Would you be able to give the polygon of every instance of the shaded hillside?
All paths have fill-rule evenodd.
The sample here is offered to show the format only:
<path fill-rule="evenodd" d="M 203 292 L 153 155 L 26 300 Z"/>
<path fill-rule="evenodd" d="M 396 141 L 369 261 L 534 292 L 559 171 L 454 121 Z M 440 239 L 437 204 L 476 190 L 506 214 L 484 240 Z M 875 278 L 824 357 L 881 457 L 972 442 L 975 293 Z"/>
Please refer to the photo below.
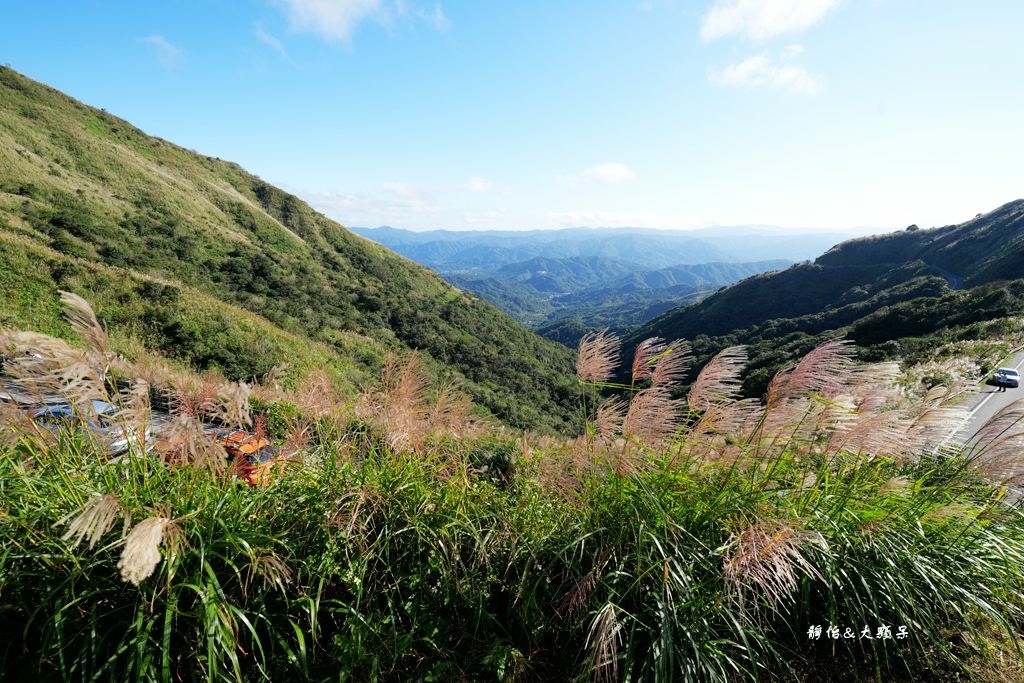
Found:
<path fill-rule="evenodd" d="M 561 427 L 571 417 L 576 399 L 571 356 L 565 349 L 526 331 L 493 307 L 453 288 L 436 275 L 344 229 L 294 197 L 249 174 L 235 164 L 200 155 L 145 134 L 125 122 L 4 68 L 0 69 L 0 240 L 6 295 L 0 305 L 0 324 L 59 329 L 53 286 L 73 288 L 97 303 L 97 314 L 113 323 L 119 335 L 138 338 L 199 367 L 216 365 L 235 378 L 246 378 L 302 353 L 310 344 L 336 356 L 335 365 L 353 369 L 352 379 L 377 366 L 387 350 L 419 349 L 437 361 L 437 370 L 462 386 L 473 398 L 513 425 Z M 215 310 L 228 321 L 241 309 L 265 319 L 259 339 L 234 340 L 230 324 L 219 330 L 194 323 Z M 245 347 L 227 358 L 198 353 L 194 349 L 227 341 Z M 288 348 L 259 350 L 258 341 L 276 337 L 293 339 Z M 20 263 L 32 263 L 32 271 L 22 278 Z"/>
<path fill-rule="evenodd" d="M 931 230 L 910 229 L 877 237 L 850 241 L 839 245 L 817 259 L 824 266 L 840 265 L 863 266 L 874 263 L 899 263 L 917 260 L 929 265 L 946 278 L 958 280 L 968 287 L 999 279 L 1013 279 L 1021 276 L 1024 263 L 1024 200 L 1016 200 L 965 223 Z"/>
<path fill-rule="evenodd" d="M 709 355 L 721 347 L 736 343 L 752 344 L 751 372 L 748 376 L 748 391 L 756 393 L 775 369 L 806 351 L 824 338 L 847 336 L 861 346 L 867 358 L 912 357 L 930 343 L 1005 333 L 1014 322 L 1008 318 L 1024 313 L 1020 298 L 1007 293 L 1024 293 L 1024 281 L 1015 280 L 1024 274 L 1024 201 L 1017 200 L 966 223 L 929 230 L 911 228 L 900 232 L 841 243 L 811 263 L 794 266 L 784 271 L 750 277 L 691 306 L 675 309 L 647 323 L 630 336 L 627 347 L 648 336 L 692 340 L 699 355 Z"/>

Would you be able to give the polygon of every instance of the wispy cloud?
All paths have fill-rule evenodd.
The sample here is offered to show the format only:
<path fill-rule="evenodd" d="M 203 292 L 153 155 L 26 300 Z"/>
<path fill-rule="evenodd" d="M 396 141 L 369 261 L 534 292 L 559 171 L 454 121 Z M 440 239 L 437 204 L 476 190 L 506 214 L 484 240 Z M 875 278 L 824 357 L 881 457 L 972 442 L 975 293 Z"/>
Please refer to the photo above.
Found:
<path fill-rule="evenodd" d="M 626 165 L 618 162 L 609 162 L 596 165 L 588 168 L 584 170 L 584 176 L 608 184 L 620 184 L 629 181 L 635 177 L 634 171 Z"/>
<path fill-rule="evenodd" d="M 631 180 L 635 177 L 635 172 L 628 166 L 619 162 L 606 162 L 589 167 L 577 174 L 558 174 L 555 179 L 560 183 L 572 186 L 578 185 L 585 180 L 595 181 L 611 185 L 621 184 Z"/>
<path fill-rule="evenodd" d="M 389 27 L 397 17 L 412 23 L 423 23 L 441 32 L 447 31 L 452 24 L 437 1 L 428 9 L 420 5 L 411 5 L 405 0 L 271 0 L 286 11 L 292 30 L 312 33 L 327 41 L 351 44 L 352 37 L 357 27 L 366 20 L 373 20 Z"/>
<path fill-rule="evenodd" d="M 547 214 L 548 220 L 560 227 L 650 227 L 663 226 L 667 223 L 664 218 L 658 215 L 639 212 L 621 212 L 597 210 L 576 210 L 574 211 L 552 212 Z"/>
<path fill-rule="evenodd" d="M 804 51 L 800 45 L 791 45 L 786 48 L 777 59 L 764 54 L 755 55 L 739 63 L 727 66 L 723 69 L 709 69 L 709 77 L 712 83 L 726 87 L 749 88 L 773 88 L 808 95 L 817 94 L 821 88 L 818 79 L 807 70 L 793 62 Z"/>
<path fill-rule="evenodd" d="M 451 22 L 446 16 L 443 11 L 440 3 L 435 3 L 433 11 L 429 18 L 430 22 L 436 30 L 443 32 L 447 31 L 451 26 Z"/>
<path fill-rule="evenodd" d="M 382 10 L 381 0 L 277 0 L 277 4 L 283 7 L 287 12 L 291 26 L 294 30 L 313 33 L 328 41 L 350 43 L 353 32 L 360 23 L 378 13 Z"/>
<path fill-rule="evenodd" d="M 256 38 L 262 43 L 270 47 L 284 59 L 288 59 L 287 53 L 281 40 L 269 33 L 260 25 L 256 25 L 254 30 Z"/>
<path fill-rule="evenodd" d="M 434 223 L 440 225 L 447 214 L 445 210 L 427 190 L 402 182 L 384 182 L 373 192 L 339 193 L 328 192 L 300 194 L 311 206 L 347 226 L 375 227 L 380 225 L 413 226 Z"/>
<path fill-rule="evenodd" d="M 475 176 L 468 179 L 464 186 L 465 189 L 476 193 L 486 193 L 495 189 L 495 186 L 493 182 L 483 178 Z"/>
<path fill-rule="evenodd" d="M 164 36 L 155 34 L 138 39 L 141 42 L 153 46 L 158 61 L 163 65 L 167 67 L 172 67 L 177 65 L 183 55 L 182 50 L 169 42 Z"/>
<path fill-rule="evenodd" d="M 702 39 L 706 42 L 733 35 L 741 35 L 756 41 L 761 41 L 780 35 L 802 31 L 818 23 L 831 11 L 840 5 L 843 0 L 717 0 L 702 19 L 700 33 Z"/>

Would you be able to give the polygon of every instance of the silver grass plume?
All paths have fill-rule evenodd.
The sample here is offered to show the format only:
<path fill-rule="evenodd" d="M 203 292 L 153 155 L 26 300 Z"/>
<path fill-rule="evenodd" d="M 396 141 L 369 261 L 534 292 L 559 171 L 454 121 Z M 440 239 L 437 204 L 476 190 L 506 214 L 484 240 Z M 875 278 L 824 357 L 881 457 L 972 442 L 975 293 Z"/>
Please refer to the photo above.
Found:
<path fill-rule="evenodd" d="M 93 549 L 100 538 L 110 530 L 119 517 L 127 519 L 121 507 L 119 499 L 113 494 L 100 495 L 96 494 L 89 498 L 81 508 L 73 511 L 58 521 L 58 524 L 67 524 L 67 529 L 60 539 L 71 542 L 71 549 L 75 548 L 84 541 L 88 540 L 89 548 Z"/>
<path fill-rule="evenodd" d="M 621 397 L 613 396 L 604 400 L 598 407 L 595 420 L 595 424 L 599 437 L 606 440 L 613 439 L 621 433 L 627 410 L 627 403 Z"/>
<path fill-rule="evenodd" d="M 651 387 L 662 387 L 670 390 L 674 388 L 681 382 L 687 371 L 692 357 L 689 353 L 689 345 L 683 342 L 676 341 L 669 345 L 666 349 L 657 359 L 651 378 Z"/>
<path fill-rule="evenodd" d="M 610 682 L 618 680 L 618 651 L 622 639 L 621 634 L 622 626 L 618 618 L 616 606 L 610 602 L 605 604 L 592 621 L 585 644 L 590 652 L 590 658 L 594 671 L 594 680 L 599 683 L 604 682 Z"/>
<path fill-rule="evenodd" d="M 661 386 L 653 386 L 639 392 L 632 398 L 622 426 L 623 435 L 635 438 L 650 445 L 656 444 L 675 433 L 680 426 L 682 419 L 678 401 L 672 400 L 668 389 Z"/>
<path fill-rule="evenodd" d="M 631 372 L 632 381 L 636 383 L 648 379 L 653 375 L 655 364 L 658 358 L 667 348 L 661 337 L 652 337 L 641 341 L 635 349 Z"/>
<path fill-rule="evenodd" d="M 849 381 L 853 373 L 853 357 L 855 350 L 847 340 L 833 340 L 822 344 L 811 351 L 793 368 L 781 371 L 770 381 L 767 397 L 767 403 L 770 408 L 787 399 L 812 394 L 821 394 L 827 397 L 838 393 Z"/>
<path fill-rule="evenodd" d="M 802 577 L 821 580 L 821 574 L 801 553 L 802 547 L 809 544 L 820 545 L 825 543 L 819 533 L 800 528 L 791 520 L 765 519 L 743 527 L 739 532 L 732 532 L 724 548 L 724 572 L 730 589 L 743 611 L 747 593 L 754 592 L 764 599 L 773 609 L 779 609 L 796 590 Z"/>
<path fill-rule="evenodd" d="M 144 580 L 152 575 L 161 558 L 160 549 L 166 527 L 171 523 L 171 518 L 160 516 L 156 516 L 145 519 L 135 526 L 128 535 L 118 565 L 118 569 L 123 580 L 137 586 Z"/>
<path fill-rule="evenodd" d="M 59 289 L 60 300 L 64 308 L 64 315 L 75 332 L 84 339 L 92 350 L 102 356 L 109 355 L 109 338 L 99 323 L 89 303 L 79 295 Z"/>
<path fill-rule="evenodd" d="M 720 351 L 706 364 L 699 374 L 687 396 L 687 402 L 692 410 L 704 411 L 713 405 L 733 400 L 738 397 L 742 381 L 741 373 L 748 360 L 746 346 L 733 346 Z"/>
<path fill-rule="evenodd" d="M 595 383 L 604 382 L 610 379 L 619 359 L 619 339 L 605 330 L 598 333 L 589 333 L 580 340 L 578 348 L 577 371 L 577 376 L 580 381 L 586 383 Z"/>

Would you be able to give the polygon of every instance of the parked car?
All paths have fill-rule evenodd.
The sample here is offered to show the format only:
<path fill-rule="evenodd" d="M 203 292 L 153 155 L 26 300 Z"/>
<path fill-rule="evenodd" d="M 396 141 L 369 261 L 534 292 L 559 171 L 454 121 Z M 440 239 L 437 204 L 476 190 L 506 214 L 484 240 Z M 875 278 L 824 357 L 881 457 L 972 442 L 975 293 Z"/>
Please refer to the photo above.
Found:
<path fill-rule="evenodd" d="M 990 381 L 997 386 L 1013 388 L 1019 388 L 1020 373 L 1016 370 L 1011 368 L 999 368 L 994 372 Z"/>
<path fill-rule="evenodd" d="M 202 431 L 224 448 L 227 455 L 228 474 L 234 476 L 250 485 L 263 485 L 268 482 L 275 465 L 284 461 L 279 448 L 271 444 L 269 440 L 252 432 L 239 429 L 230 429 L 210 423 L 202 423 Z M 152 450 L 158 453 L 169 462 L 186 462 L 183 440 L 189 437 L 185 434 L 172 433 L 163 435 L 154 442 Z"/>
<path fill-rule="evenodd" d="M 265 438 L 256 434 L 242 430 L 219 430 L 214 433 L 216 439 L 225 449 L 232 460 L 233 472 L 239 479 L 251 485 L 262 485 L 267 483 L 275 466 L 283 461 L 279 448 L 273 445 Z"/>
<path fill-rule="evenodd" d="M 118 455 L 128 450 L 130 445 L 137 441 L 138 434 L 133 428 L 120 425 L 114 418 L 118 408 L 114 405 L 102 400 L 93 400 L 85 406 L 75 406 L 65 402 L 39 405 L 29 411 L 29 416 L 38 425 L 56 432 L 66 429 L 86 430 L 102 444 L 109 455 Z M 152 438 L 148 426 L 144 436 L 146 443 Z"/>

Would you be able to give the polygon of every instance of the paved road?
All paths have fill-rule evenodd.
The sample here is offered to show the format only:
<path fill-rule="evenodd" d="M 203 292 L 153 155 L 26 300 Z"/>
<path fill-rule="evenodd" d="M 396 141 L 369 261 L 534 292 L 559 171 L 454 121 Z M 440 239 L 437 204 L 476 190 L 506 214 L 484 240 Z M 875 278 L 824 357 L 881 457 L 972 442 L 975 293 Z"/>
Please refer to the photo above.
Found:
<path fill-rule="evenodd" d="M 943 277 L 946 279 L 951 289 L 956 290 L 960 289 L 961 282 L 961 278 L 951 272 L 937 266 L 932 265 L 931 267 Z"/>
<path fill-rule="evenodd" d="M 964 405 L 969 411 L 968 418 L 962 427 L 949 440 L 967 444 L 975 434 L 1000 410 L 1016 400 L 1024 398 L 1024 388 L 1009 388 L 1004 392 L 1000 392 L 997 387 L 989 385 L 982 385 L 973 396 L 966 401 Z M 1009 361 L 1003 363 L 1001 367 L 1009 367 L 1020 370 L 1024 364 L 1024 350 L 1017 352 Z"/>

